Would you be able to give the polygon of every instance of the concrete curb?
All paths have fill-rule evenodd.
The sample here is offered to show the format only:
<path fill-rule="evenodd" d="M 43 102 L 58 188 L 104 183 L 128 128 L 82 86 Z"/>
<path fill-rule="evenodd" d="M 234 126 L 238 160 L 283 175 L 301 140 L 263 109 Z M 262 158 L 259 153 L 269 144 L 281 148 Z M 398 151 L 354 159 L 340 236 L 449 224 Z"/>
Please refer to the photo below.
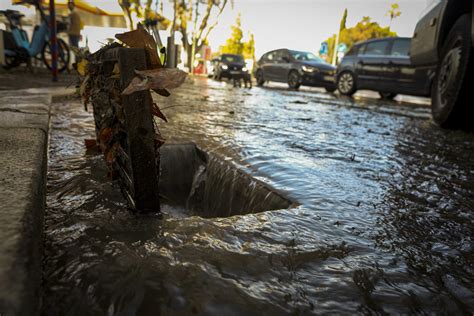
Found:
<path fill-rule="evenodd" d="M 15 90 L 15 91 L 0 91 L 0 275 L 0 315 L 36 315 L 40 313 L 41 303 L 41 296 L 43 241 L 43 222 L 45 207 L 48 140 L 51 99 L 51 94 L 39 91 Z"/>

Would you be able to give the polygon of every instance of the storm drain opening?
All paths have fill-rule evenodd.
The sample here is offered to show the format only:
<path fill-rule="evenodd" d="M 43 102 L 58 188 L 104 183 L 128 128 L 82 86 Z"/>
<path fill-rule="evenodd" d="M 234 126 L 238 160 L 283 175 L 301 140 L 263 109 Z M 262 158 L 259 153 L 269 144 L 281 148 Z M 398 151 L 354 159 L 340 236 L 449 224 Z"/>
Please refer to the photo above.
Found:
<path fill-rule="evenodd" d="M 275 210 L 287 209 L 296 206 L 295 202 L 286 197 L 280 192 L 269 185 L 257 179 L 217 156 L 206 152 L 197 147 L 193 142 L 188 144 L 170 144 L 160 147 L 161 158 L 160 167 L 160 194 L 164 202 L 182 207 L 192 214 L 207 218 L 218 217 L 226 217 Z"/>

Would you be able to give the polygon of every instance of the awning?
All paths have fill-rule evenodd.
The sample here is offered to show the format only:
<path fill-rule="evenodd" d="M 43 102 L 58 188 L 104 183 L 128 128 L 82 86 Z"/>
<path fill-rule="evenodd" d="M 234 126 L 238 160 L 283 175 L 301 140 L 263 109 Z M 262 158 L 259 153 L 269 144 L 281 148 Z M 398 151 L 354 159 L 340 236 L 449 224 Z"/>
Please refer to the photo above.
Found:
<path fill-rule="evenodd" d="M 75 9 L 79 14 L 84 25 L 90 26 L 126 28 L 127 27 L 123 11 L 122 10 L 118 3 L 112 5 L 109 1 L 106 9 L 104 6 L 91 4 L 90 1 L 82 0 L 74 0 Z M 68 0 L 55 0 L 56 10 L 56 14 L 59 16 L 69 16 Z M 151 12 L 149 19 L 157 21 L 160 29 L 165 29 L 170 25 L 171 21 L 155 12 Z M 28 5 L 30 1 L 20 0 L 12 0 L 12 4 Z M 49 5 L 49 0 L 41 0 L 41 4 L 47 13 Z M 100 3 L 100 0 L 95 2 Z"/>

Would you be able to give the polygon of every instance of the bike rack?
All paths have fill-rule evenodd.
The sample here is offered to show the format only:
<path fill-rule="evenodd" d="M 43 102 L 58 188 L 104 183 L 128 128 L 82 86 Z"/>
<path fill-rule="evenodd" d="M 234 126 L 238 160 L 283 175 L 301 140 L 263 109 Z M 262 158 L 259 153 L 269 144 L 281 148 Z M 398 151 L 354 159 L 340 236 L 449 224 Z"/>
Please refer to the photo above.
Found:
<path fill-rule="evenodd" d="M 138 92 L 125 96 L 120 96 L 121 104 L 113 102 L 109 91 L 103 91 L 108 97 L 108 104 L 98 98 L 91 98 L 91 102 L 94 109 L 94 117 L 96 125 L 97 139 L 99 143 L 101 123 L 104 119 L 113 121 L 120 119 L 123 123 L 121 133 L 125 132 L 119 146 L 115 150 L 112 165 L 113 173 L 117 176 L 121 189 L 131 208 L 141 213 L 146 212 L 159 212 L 160 208 L 159 197 L 159 152 L 155 143 L 155 128 L 151 110 L 153 102 L 150 92 L 148 90 Z M 110 75 L 107 80 L 111 80 L 118 86 L 120 93 L 131 81 L 135 75 L 135 70 L 146 70 L 146 57 L 144 49 L 134 48 L 114 47 L 116 48 L 105 49 L 97 55 L 94 62 L 97 70 L 100 74 L 110 74 L 112 69 L 117 65 L 120 73 L 119 78 L 112 79 Z M 106 107 L 107 111 L 103 112 Z"/>

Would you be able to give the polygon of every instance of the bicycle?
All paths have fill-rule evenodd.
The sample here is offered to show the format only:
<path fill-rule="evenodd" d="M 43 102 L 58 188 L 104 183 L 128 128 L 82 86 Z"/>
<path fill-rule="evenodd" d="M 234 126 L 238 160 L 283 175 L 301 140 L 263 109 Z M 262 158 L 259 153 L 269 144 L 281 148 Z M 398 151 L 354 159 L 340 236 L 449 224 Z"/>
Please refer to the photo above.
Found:
<path fill-rule="evenodd" d="M 22 29 L 21 19 L 25 16 L 16 10 L 1 10 L 0 13 L 4 15 L 7 19 L 9 24 L 10 32 L 4 31 L 5 63 L 4 68 L 9 69 L 16 67 L 24 63 L 31 66 L 31 58 L 40 59 L 48 69 L 51 69 L 52 60 L 50 35 L 48 18 L 44 12 L 38 0 L 24 1 L 20 3 L 33 4 L 40 13 L 41 17 L 41 24 L 35 26 L 31 42 L 30 43 L 26 31 Z M 58 63 L 58 71 L 61 72 L 67 69 L 70 59 L 70 51 L 68 45 L 61 39 L 57 39 Z M 66 23 L 58 22 L 57 25 L 58 32 L 65 31 L 67 27 Z"/>

